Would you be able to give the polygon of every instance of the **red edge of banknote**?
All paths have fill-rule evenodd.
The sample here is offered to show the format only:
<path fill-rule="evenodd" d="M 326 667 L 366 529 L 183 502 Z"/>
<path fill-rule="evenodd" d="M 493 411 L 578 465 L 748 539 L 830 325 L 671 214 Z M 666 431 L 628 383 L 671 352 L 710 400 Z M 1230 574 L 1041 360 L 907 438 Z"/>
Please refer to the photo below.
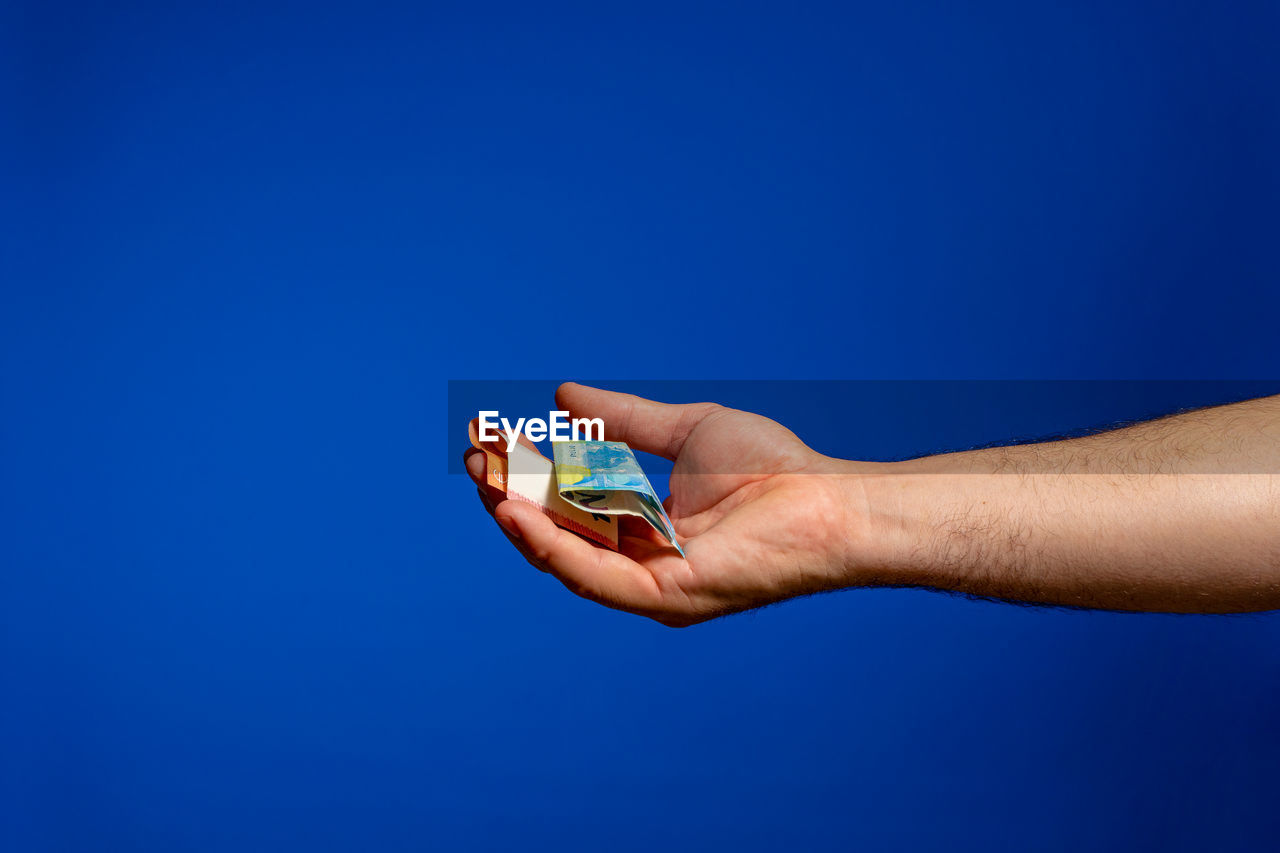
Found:
<path fill-rule="evenodd" d="M 617 545 L 613 541 L 580 523 L 563 515 L 551 508 L 540 504 L 536 501 L 521 495 L 509 495 L 510 499 L 517 500 L 536 507 L 546 516 L 559 526 L 612 550 L 617 550 Z"/>
<path fill-rule="evenodd" d="M 583 511 L 576 506 L 567 502 L 563 512 L 525 495 L 508 491 L 509 455 L 502 442 L 482 442 L 479 437 L 477 420 L 473 419 L 469 425 L 469 436 L 471 444 L 485 455 L 486 471 L 485 484 L 491 491 L 496 499 L 498 494 L 535 506 L 558 526 L 612 550 L 618 550 L 618 542 L 568 516 L 566 512 L 579 513 Z M 551 465 L 555 464 L 538 452 L 536 447 L 522 435 L 519 442 L 539 458 Z"/>

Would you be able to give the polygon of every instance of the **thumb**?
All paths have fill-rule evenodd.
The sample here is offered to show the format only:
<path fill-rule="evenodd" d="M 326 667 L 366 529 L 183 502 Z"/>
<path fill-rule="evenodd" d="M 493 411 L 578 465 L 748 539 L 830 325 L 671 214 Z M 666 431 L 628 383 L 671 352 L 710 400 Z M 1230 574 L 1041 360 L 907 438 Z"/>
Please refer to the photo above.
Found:
<path fill-rule="evenodd" d="M 574 383 L 564 383 L 556 391 L 557 405 L 577 417 L 600 418 L 604 424 L 606 440 L 624 441 L 633 448 L 674 460 L 689 434 L 704 418 L 721 407 L 714 403 L 666 404 L 633 395 L 613 392 Z"/>

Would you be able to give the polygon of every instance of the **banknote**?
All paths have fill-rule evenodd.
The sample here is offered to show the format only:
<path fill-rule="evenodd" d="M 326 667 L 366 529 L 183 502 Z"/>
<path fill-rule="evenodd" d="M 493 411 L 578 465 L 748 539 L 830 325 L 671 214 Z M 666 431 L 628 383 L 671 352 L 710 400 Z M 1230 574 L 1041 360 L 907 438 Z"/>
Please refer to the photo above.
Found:
<path fill-rule="evenodd" d="M 567 441 L 552 443 L 558 492 L 562 499 L 594 515 L 605 517 L 625 514 L 642 518 L 683 555 L 671 521 L 629 446 L 622 442 L 590 441 Z"/>
<path fill-rule="evenodd" d="M 523 441 L 508 451 L 503 442 L 483 442 L 479 440 L 474 420 L 470 428 L 471 443 L 485 454 L 486 470 L 485 483 L 492 493 L 528 503 L 537 507 L 557 525 L 614 550 L 618 550 L 618 522 L 613 517 L 587 511 L 559 497 L 553 462 L 538 452 L 535 446 Z"/>

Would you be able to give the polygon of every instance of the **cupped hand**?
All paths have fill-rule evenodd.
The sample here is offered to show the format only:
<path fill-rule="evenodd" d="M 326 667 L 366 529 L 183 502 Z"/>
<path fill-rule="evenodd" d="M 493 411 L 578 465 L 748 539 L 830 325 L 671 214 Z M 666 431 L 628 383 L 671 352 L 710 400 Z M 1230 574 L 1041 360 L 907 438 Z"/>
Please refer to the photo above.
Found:
<path fill-rule="evenodd" d="M 557 526 L 535 507 L 513 499 L 493 503 L 481 487 L 481 499 L 513 543 L 534 566 L 555 576 L 574 593 L 610 607 L 636 613 L 673 626 L 683 626 L 792 597 L 843 586 L 843 545 L 855 529 L 856 479 L 844 476 L 843 463 L 812 451 L 789 430 L 768 418 L 709 403 L 673 405 L 569 383 L 557 390 L 557 405 L 574 417 L 602 418 L 606 437 L 674 461 L 666 506 L 686 556 L 682 556 L 639 520 L 625 518 L 618 552 L 599 547 Z M 473 450 L 467 457 L 468 471 L 478 484 L 483 482 L 484 455 Z"/>

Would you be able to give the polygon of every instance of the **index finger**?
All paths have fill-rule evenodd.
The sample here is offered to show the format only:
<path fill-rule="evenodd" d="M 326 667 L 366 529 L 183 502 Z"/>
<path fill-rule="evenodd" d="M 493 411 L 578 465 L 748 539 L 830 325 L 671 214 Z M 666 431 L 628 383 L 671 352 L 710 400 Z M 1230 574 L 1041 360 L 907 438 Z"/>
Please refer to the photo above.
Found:
<path fill-rule="evenodd" d="M 658 609 L 661 602 L 661 593 L 654 576 L 633 560 L 617 552 L 598 547 L 570 532 L 558 527 L 535 507 L 516 500 L 507 500 L 498 505 L 494 514 L 497 520 L 527 545 L 530 553 L 539 565 L 543 566 L 575 594 L 614 608 L 639 613 L 649 613 Z"/>

